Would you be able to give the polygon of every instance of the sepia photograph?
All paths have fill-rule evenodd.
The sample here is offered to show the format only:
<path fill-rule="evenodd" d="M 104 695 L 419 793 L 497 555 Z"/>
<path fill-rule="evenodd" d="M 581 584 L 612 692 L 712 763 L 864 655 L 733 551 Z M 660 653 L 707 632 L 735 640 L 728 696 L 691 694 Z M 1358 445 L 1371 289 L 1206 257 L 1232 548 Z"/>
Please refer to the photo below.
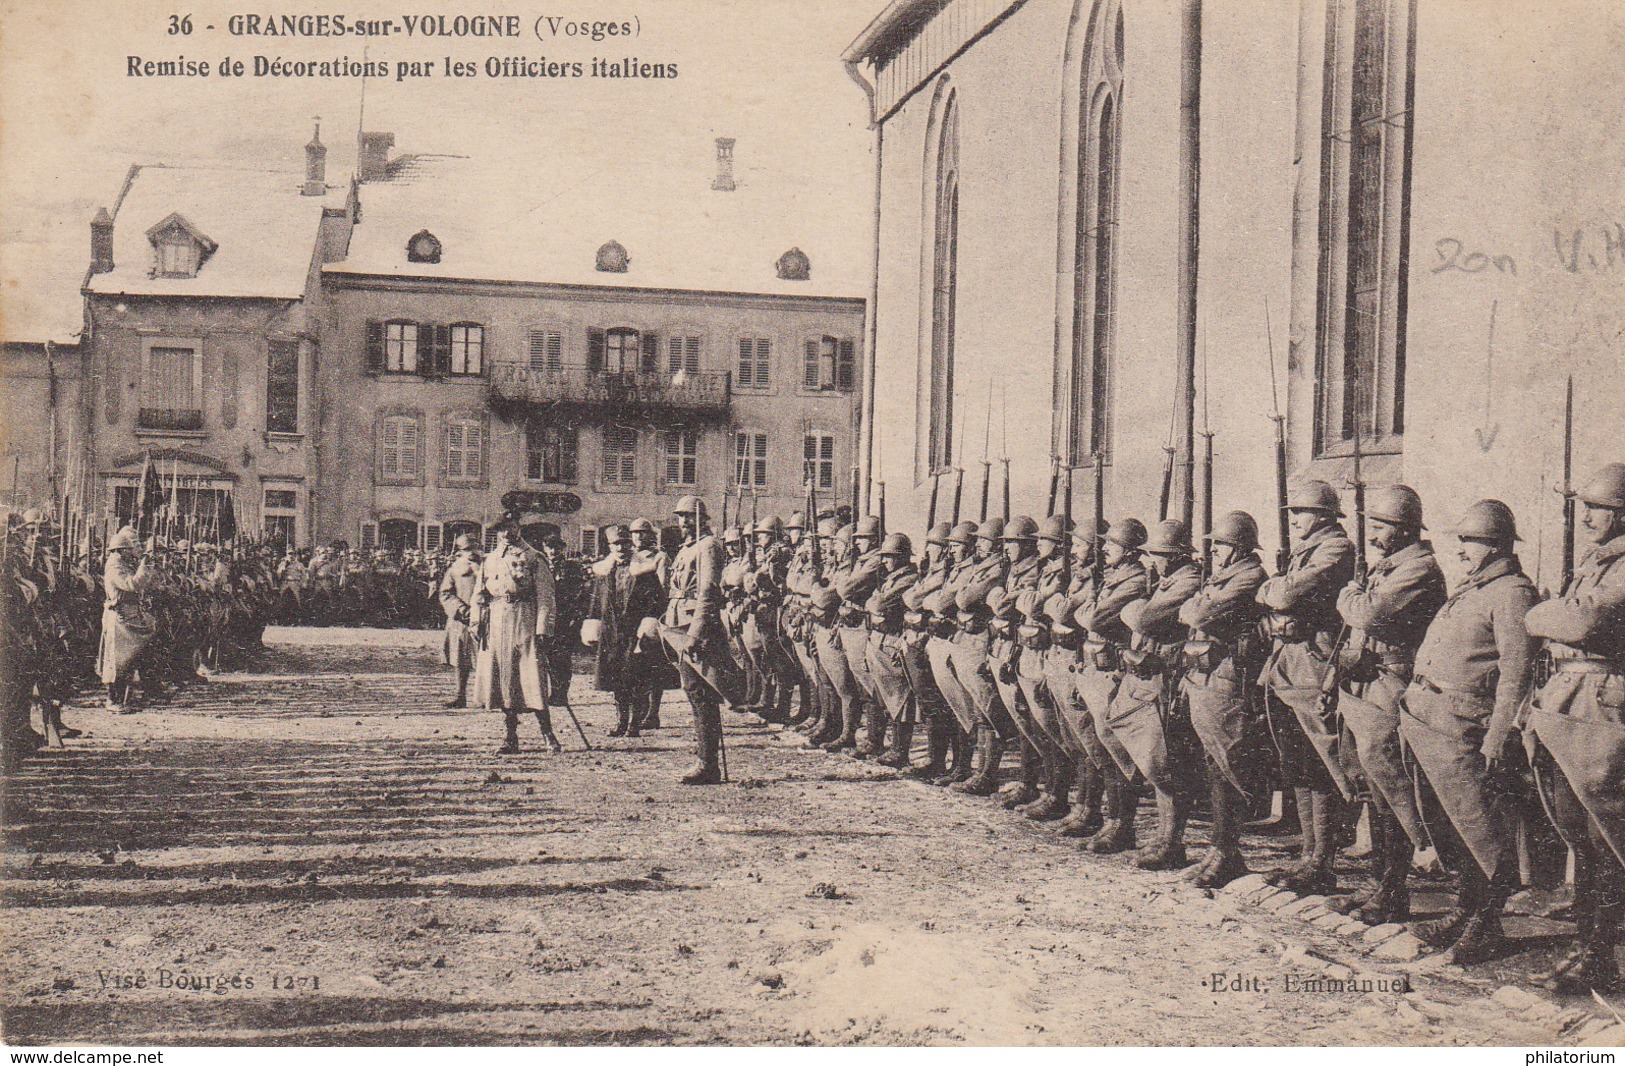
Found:
<path fill-rule="evenodd" d="M 1073 1048 L 1515 1048 L 1530 1062 L 1613 1063 L 1625 1022 L 1625 0 L 573 0 L 568 4 L 278 0 L 0 0 L 0 1042 L 15 1048 L 315 1048 L 352 1060 L 363 1048 Z"/>

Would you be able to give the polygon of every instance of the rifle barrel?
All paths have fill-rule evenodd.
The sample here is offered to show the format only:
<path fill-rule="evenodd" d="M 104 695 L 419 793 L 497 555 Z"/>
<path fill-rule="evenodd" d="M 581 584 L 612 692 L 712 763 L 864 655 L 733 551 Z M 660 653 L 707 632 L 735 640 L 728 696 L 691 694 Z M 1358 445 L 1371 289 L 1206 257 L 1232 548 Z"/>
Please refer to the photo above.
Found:
<path fill-rule="evenodd" d="M 1274 417 L 1275 427 L 1275 452 L 1277 511 L 1279 546 L 1277 556 L 1277 573 L 1285 573 L 1291 557 L 1289 511 L 1288 512 L 1286 449 L 1283 417 L 1278 415 Z"/>
<path fill-rule="evenodd" d="M 1573 577 L 1575 565 L 1575 541 L 1576 511 L 1572 475 L 1574 385 L 1572 374 L 1567 378 L 1564 423 L 1563 478 L 1563 532 L 1561 589 L 1566 590 Z"/>
<path fill-rule="evenodd" d="M 1202 489 L 1203 497 L 1202 520 L 1202 569 L 1204 577 L 1212 575 L 1212 544 L 1211 537 L 1214 521 L 1214 502 L 1213 498 L 1214 480 L 1214 434 L 1210 431 L 1205 431 L 1202 465 Z"/>
<path fill-rule="evenodd" d="M 963 466 L 957 466 L 952 509 L 952 523 L 955 527 L 959 524 L 962 512 L 961 506 L 965 472 Z"/>
<path fill-rule="evenodd" d="M 932 483 L 928 511 L 927 532 L 936 525 L 940 490 L 940 471 L 933 469 L 931 476 Z"/>
<path fill-rule="evenodd" d="M 986 522 L 988 508 L 992 462 L 984 458 L 983 463 L 984 467 L 981 490 L 981 498 L 978 523 Z"/>
<path fill-rule="evenodd" d="M 1048 493 L 1048 501 L 1045 512 L 1046 516 L 1055 514 L 1061 467 L 1060 460 L 1052 457 L 1052 469 Z"/>
<path fill-rule="evenodd" d="M 1002 505 L 1002 516 L 1004 521 L 1008 522 L 1010 518 L 1011 508 L 1010 460 L 1007 456 L 1001 459 L 1003 467 L 1003 477 L 1002 488 L 1003 492 Z"/>

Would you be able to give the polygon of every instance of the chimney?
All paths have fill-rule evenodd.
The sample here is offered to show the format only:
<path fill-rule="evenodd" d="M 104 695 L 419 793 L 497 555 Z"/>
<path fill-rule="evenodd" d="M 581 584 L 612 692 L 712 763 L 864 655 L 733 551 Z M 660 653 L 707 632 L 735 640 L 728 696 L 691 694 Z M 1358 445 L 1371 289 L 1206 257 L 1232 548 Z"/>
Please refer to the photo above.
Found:
<path fill-rule="evenodd" d="M 302 191 L 303 196 L 323 196 L 326 192 L 325 171 L 326 147 L 320 140 L 320 121 L 318 116 L 312 141 L 305 146 L 306 178 Z"/>
<path fill-rule="evenodd" d="M 92 274 L 108 273 L 114 269 L 113 248 L 114 220 L 104 205 L 90 224 L 91 232 L 92 258 L 90 270 Z"/>
<path fill-rule="evenodd" d="M 385 132 L 361 132 L 360 137 L 358 166 L 359 180 L 363 182 L 383 180 L 388 176 L 388 152 L 395 142 L 394 134 Z"/>
<path fill-rule="evenodd" d="M 718 173 L 710 188 L 717 191 L 732 191 L 737 188 L 733 175 L 733 150 L 736 142 L 734 138 L 720 137 L 716 139 Z"/>

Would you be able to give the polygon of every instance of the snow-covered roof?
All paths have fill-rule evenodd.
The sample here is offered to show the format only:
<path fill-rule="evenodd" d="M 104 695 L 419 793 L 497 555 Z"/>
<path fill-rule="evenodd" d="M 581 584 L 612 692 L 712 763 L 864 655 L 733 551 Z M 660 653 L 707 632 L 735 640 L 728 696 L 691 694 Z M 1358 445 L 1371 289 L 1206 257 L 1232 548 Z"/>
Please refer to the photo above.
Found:
<path fill-rule="evenodd" d="M 114 214 L 114 270 L 91 277 L 88 288 L 94 293 L 169 296 L 251 297 L 297 299 L 303 297 L 324 206 L 342 204 L 345 190 L 330 190 L 327 196 L 302 196 L 303 173 L 296 172 L 155 164 L 135 166 Z M 195 278 L 155 277 L 156 255 L 148 232 L 177 213 L 216 244 L 216 250 L 204 260 Z"/>
<path fill-rule="evenodd" d="M 390 178 L 360 186 L 360 220 L 352 234 L 347 258 L 324 268 L 329 275 L 353 274 L 650 289 L 859 298 L 867 296 L 869 269 L 868 225 L 819 182 L 815 164 L 801 175 L 771 175 L 741 166 L 734 191 L 715 191 L 716 157 L 697 150 L 685 163 L 662 154 L 646 158 L 631 149 L 614 159 L 480 159 L 434 154 L 405 155 L 390 163 Z M 775 265 L 792 248 L 802 249 L 812 264 L 808 280 L 781 280 Z M 409 262 L 408 241 L 425 229 L 443 246 L 439 262 Z M 613 241 L 625 247 L 630 261 L 625 273 L 596 270 L 599 249 Z"/>

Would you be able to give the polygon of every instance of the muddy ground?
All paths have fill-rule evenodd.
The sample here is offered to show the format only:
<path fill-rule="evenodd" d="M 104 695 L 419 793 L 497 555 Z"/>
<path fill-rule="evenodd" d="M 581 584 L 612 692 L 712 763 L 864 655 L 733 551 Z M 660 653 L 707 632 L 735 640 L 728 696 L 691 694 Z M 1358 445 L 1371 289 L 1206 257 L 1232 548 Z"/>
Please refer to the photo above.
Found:
<path fill-rule="evenodd" d="M 118 716 L 88 706 L 67 716 L 89 734 L 30 763 L 7 781 L 1 892 L 7 908 L 0 980 L 8 1043 L 227 1044 L 1552 1044 L 1551 1027 L 1508 1012 L 1489 993 L 1549 958 L 1570 925 L 1523 918 L 1517 957 L 1479 970 L 1372 962 L 1343 938 L 1078 848 L 989 801 L 947 793 L 868 764 L 805 749 L 799 734 L 727 713 L 732 785 L 689 789 L 674 783 L 688 762 L 687 711 L 679 693 L 668 694 L 664 730 L 638 739 L 605 739 L 613 712 L 579 675 L 573 697 L 594 752 L 560 719 L 561 756 L 535 750 L 535 723 L 526 723 L 524 755 L 499 757 L 496 715 L 441 709 L 448 685 L 427 634 L 320 631 L 285 634 L 249 673 L 215 677 L 139 714 Z M 1372 991 L 1316 991 L 1324 973 L 1371 981 Z M 1284 845 L 1261 841 L 1253 861 L 1277 859 Z"/>

